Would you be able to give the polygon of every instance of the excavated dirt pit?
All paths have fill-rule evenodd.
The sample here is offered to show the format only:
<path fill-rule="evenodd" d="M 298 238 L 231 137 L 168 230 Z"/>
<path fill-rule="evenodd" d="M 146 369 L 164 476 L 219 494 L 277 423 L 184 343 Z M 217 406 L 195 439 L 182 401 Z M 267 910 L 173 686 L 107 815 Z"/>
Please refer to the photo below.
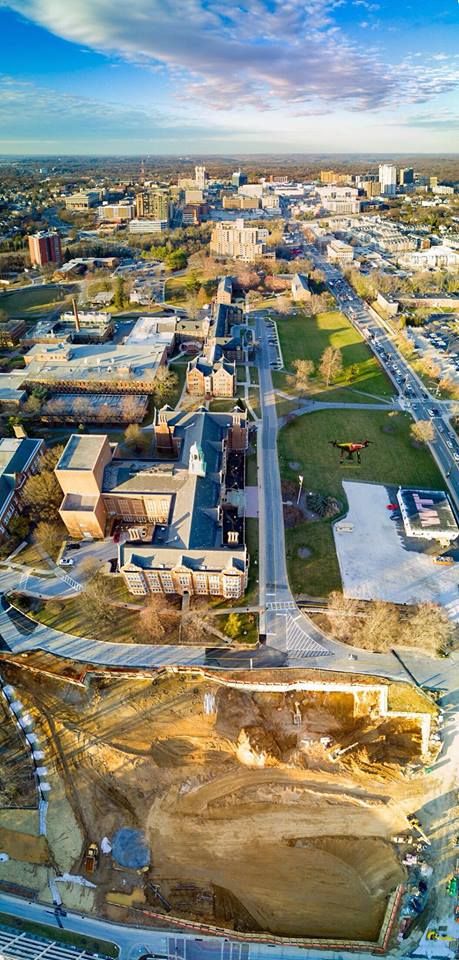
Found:
<path fill-rule="evenodd" d="M 143 906 L 160 914 L 165 910 L 153 887 L 157 886 L 175 915 L 239 929 L 295 936 L 377 939 L 389 896 L 405 877 L 390 838 L 407 827 L 406 814 L 417 809 L 424 785 L 403 776 L 406 765 L 420 760 L 420 722 L 379 716 L 379 699 L 372 687 L 357 699 L 349 692 L 257 692 L 222 686 L 201 676 L 171 675 L 152 680 L 92 679 L 82 688 L 58 678 L 39 677 L 9 666 L 10 678 L 35 719 L 42 743 L 47 743 L 47 763 L 53 783 L 65 787 L 67 805 L 85 841 L 67 868 L 77 874 L 83 872 L 86 845 L 127 827 L 143 830 L 152 855 L 149 870 L 141 875 L 116 866 L 110 854 L 102 855 L 91 880 L 97 884 L 95 911 L 108 916 L 113 909 L 108 900 L 123 904 L 124 918 L 141 922 Z M 49 843 L 56 857 L 61 823 L 53 823 Z M 55 816 L 67 817 L 62 803 Z"/>

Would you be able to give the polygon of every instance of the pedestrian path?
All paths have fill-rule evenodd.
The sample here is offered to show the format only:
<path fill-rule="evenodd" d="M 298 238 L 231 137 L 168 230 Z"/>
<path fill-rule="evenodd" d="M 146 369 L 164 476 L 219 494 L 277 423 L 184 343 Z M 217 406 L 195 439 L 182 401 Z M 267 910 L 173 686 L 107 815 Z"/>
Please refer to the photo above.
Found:
<path fill-rule="evenodd" d="M 330 651 L 307 633 L 304 627 L 306 622 L 300 613 L 295 617 L 288 615 L 287 620 L 287 650 L 289 661 L 297 659 L 301 660 L 307 657 L 328 656 L 332 655 Z"/>

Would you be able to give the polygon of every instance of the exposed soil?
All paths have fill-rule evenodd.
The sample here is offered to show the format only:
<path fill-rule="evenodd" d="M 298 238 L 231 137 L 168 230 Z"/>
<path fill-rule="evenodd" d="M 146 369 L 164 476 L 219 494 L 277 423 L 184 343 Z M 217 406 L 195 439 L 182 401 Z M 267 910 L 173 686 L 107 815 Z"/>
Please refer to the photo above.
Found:
<path fill-rule="evenodd" d="M 84 874 L 86 846 L 127 826 L 142 830 L 151 850 L 151 867 L 143 874 L 115 867 L 111 855 L 102 854 L 92 879 L 96 884 L 94 909 L 107 917 L 124 909 L 124 917 L 140 923 L 142 906 L 159 913 L 165 911 L 154 885 L 170 903 L 173 914 L 245 930 L 265 930 L 285 935 L 377 939 L 389 895 L 405 875 L 390 837 L 407 827 L 406 814 L 416 809 L 426 789 L 425 781 L 406 778 L 406 766 L 420 759 L 420 730 L 417 722 L 379 717 L 373 688 L 355 698 L 352 692 L 260 692 L 222 686 L 197 674 L 163 675 L 154 680 L 87 676 L 85 686 L 70 685 L 65 679 L 35 675 L 6 664 L 5 672 L 36 721 L 52 783 L 49 844 L 62 869 Z M 345 755 L 336 759 L 334 751 L 351 746 Z M 10 880 L 15 870 L 10 861 L 6 874 Z"/>

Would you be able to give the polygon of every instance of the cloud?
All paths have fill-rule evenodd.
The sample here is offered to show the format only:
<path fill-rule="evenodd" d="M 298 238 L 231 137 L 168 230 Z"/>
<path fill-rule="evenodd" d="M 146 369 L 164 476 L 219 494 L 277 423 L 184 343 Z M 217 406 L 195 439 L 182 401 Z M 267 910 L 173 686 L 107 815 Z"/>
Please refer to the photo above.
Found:
<path fill-rule="evenodd" d="M 33 141 L 49 143 L 59 143 L 97 140 L 100 145 L 107 141 L 126 145 L 137 141 L 150 142 L 153 148 L 155 143 L 167 141 L 174 142 L 188 135 L 213 139 L 207 128 L 190 119 L 187 123 L 173 116 L 153 110 L 137 109 L 114 102 L 105 102 L 64 93 L 5 75 L 0 75 L 0 128 L 8 133 L 8 141 Z M 6 139 L 2 137 L 0 142 L 6 143 Z M 221 133 L 217 128 L 216 133 L 219 137 Z"/>
<path fill-rule="evenodd" d="M 240 0 L 232 5 L 216 0 L 130 0 L 129 5 L 111 0 L 81 0 L 65 3 L 60 0 L 10 0 L 8 5 L 17 12 L 64 38 L 107 54 L 149 66 L 166 66 L 181 95 L 199 99 L 211 107 L 223 110 L 247 106 L 268 109 L 279 104 L 322 101 L 362 109 L 377 107 L 388 101 L 396 83 L 375 56 L 360 49 L 337 26 L 334 15 L 344 0 Z"/>

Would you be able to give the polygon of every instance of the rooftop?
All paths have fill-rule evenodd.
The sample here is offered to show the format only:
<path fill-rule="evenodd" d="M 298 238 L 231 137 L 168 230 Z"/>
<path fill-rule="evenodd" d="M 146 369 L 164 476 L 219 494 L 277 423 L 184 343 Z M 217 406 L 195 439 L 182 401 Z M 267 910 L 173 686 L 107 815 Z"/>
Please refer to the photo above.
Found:
<path fill-rule="evenodd" d="M 107 440 L 106 435 L 94 435 L 88 434 L 84 435 L 72 434 L 66 446 L 56 467 L 56 470 L 92 470 Z"/>
<path fill-rule="evenodd" d="M 42 440 L 27 438 L 20 439 L 14 438 L 5 438 L 0 440 L 0 476 L 8 475 L 12 476 L 23 471 L 32 456 L 37 453 L 40 448 L 43 444 Z"/>

